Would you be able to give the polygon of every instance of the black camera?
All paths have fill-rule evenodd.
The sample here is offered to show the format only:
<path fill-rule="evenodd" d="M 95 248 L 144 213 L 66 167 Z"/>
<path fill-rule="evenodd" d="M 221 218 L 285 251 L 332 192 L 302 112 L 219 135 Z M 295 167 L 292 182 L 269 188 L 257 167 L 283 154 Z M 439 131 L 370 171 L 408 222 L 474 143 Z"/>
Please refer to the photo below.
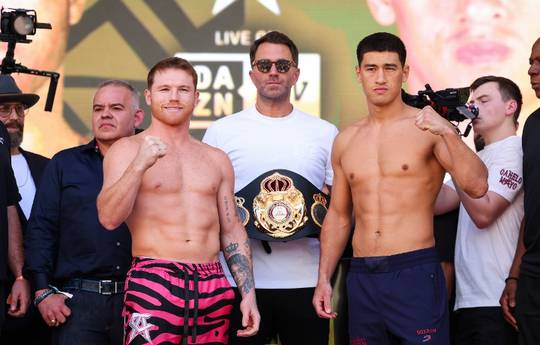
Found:
<path fill-rule="evenodd" d="M 443 117 L 449 121 L 460 122 L 468 119 L 473 121 L 478 115 L 478 109 L 475 104 L 468 103 L 470 92 L 469 88 L 449 88 L 438 91 L 434 91 L 429 84 L 425 84 L 426 89 L 418 92 L 418 95 L 411 95 L 402 90 L 402 98 L 405 103 L 409 105 L 420 109 L 428 105 L 429 105 Z"/>
<path fill-rule="evenodd" d="M 468 119 L 470 121 L 465 130 L 463 136 L 468 136 L 472 127 L 472 121 L 477 117 L 479 112 L 477 106 L 468 102 L 470 92 L 469 88 L 449 88 L 438 91 L 434 91 L 429 84 L 425 84 L 426 89 L 418 92 L 418 95 L 413 95 L 406 93 L 402 88 L 402 100 L 409 105 L 420 109 L 428 105 L 430 106 L 444 118 L 451 122 L 460 122 Z"/>
<path fill-rule="evenodd" d="M 2 61 L 0 68 L 1 74 L 22 73 L 46 77 L 50 78 L 50 82 L 45 107 L 45 111 L 51 111 L 58 82 L 60 75 L 55 72 L 37 70 L 28 68 L 16 62 L 14 58 L 15 47 L 17 43 L 29 43 L 32 41 L 25 36 L 35 34 L 37 29 L 53 29 L 49 23 L 39 23 L 37 20 L 37 15 L 35 10 L 21 9 L 5 9 L 2 7 L 0 11 L 0 41 L 7 42 L 8 47 L 5 56 Z M 35 53 L 40 55 L 40 52 Z"/>
<path fill-rule="evenodd" d="M 39 23 L 37 20 L 37 15 L 35 10 L 17 9 L 2 9 L 1 14 L 0 27 L 2 36 L 0 40 L 8 42 L 14 40 L 20 43 L 29 43 L 32 42 L 25 37 L 28 35 L 34 35 L 37 29 L 53 29 L 49 23 Z"/>

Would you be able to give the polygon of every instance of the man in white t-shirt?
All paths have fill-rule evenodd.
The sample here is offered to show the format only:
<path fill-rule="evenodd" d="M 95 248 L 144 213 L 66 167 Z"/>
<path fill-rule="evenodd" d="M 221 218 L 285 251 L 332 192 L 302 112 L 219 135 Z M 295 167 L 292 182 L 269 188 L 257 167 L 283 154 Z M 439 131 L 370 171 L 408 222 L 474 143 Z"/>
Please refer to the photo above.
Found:
<path fill-rule="evenodd" d="M 299 75 L 297 46 L 286 35 L 273 31 L 255 41 L 250 50 L 251 70 L 249 75 L 258 91 L 255 106 L 217 121 L 208 128 L 202 141 L 226 151 L 232 163 L 235 173 L 235 193 L 243 199 L 237 198 L 241 218 L 245 221 L 251 241 L 257 298 L 262 321 L 258 335 L 252 338 L 242 339 L 234 337 L 235 328 L 241 328 L 239 316 L 232 315 L 230 344 L 266 344 L 278 334 L 282 345 L 317 344 L 328 345 L 329 320 L 319 319 L 312 307 L 311 301 L 316 284 L 319 256 L 319 240 L 314 237 L 305 236 L 310 230 L 319 229 L 327 203 L 326 196 L 316 192 L 332 185 L 331 147 L 338 130 L 334 125 L 294 108 L 290 101 L 291 88 L 296 84 Z M 296 203 L 292 197 L 298 189 L 303 195 L 304 201 Z M 284 200 L 265 203 L 261 199 L 282 198 L 284 194 Z M 299 209 L 305 211 L 302 217 L 292 217 Z M 289 224 L 296 232 L 283 228 L 282 224 Z M 261 240 L 270 233 L 269 241 Z M 273 226 L 282 230 L 273 233 Z"/>
<path fill-rule="evenodd" d="M 472 100 L 479 108 L 479 117 L 472 123 L 476 135 L 481 135 L 485 142 L 485 147 L 477 153 L 488 169 L 488 191 L 482 198 L 474 199 L 467 196 L 450 181 L 442 187 L 436 202 L 435 213 L 443 213 L 461 203 L 460 208 L 455 252 L 456 294 L 455 308 L 456 314 L 456 343 L 476 345 L 509 345 L 517 343 L 517 334 L 504 320 L 499 301 L 512 262 L 518 239 L 520 226 L 523 215 L 522 166 L 522 151 L 521 140 L 516 134 L 518 119 L 522 104 L 522 95 L 517 85 L 509 79 L 493 76 L 486 76 L 477 79 L 471 84 Z"/>

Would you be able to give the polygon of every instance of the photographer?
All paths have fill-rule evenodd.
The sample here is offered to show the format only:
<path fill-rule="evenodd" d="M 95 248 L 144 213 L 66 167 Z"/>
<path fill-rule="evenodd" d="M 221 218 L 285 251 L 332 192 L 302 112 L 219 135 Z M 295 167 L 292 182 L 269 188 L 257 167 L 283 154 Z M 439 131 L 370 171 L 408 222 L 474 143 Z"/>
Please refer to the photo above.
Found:
<path fill-rule="evenodd" d="M 517 120 L 522 106 L 522 95 L 517 85 L 504 77 L 486 76 L 477 79 L 471 84 L 472 100 L 478 107 L 479 115 L 472 123 L 476 135 L 480 135 L 485 140 L 485 148 L 477 153 L 488 169 L 488 192 L 480 198 L 474 199 L 468 196 L 452 182 L 443 185 L 436 202 L 435 212 L 440 214 L 452 209 L 461 203 L 455 252 L 456 290 L 456 343 L 476 345 L 509 345 L 517 343 L 516 334 L 510 326 L 505 323 L 499 303 L 499 298 L 503 289 L 517 243 L 521 220 L 523 216 L 522 169 L 522 150 L 520 138 L 516 136 Z"/>

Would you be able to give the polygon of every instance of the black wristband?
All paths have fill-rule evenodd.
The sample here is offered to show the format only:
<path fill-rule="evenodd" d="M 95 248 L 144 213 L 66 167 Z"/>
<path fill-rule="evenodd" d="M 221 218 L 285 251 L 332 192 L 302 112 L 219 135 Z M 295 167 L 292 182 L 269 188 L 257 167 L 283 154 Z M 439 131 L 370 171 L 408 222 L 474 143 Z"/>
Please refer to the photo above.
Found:
<path fill-rule="evenodd" d="M 505 283 L 506 283 L 510 280 L 515 280 L 517 283 L 518 279 L 517 277 L 510 276 L 505 279 Z"/>
<path fill-rule="evenodd" d="M 48 289 L 46 290 L 35 298 L 33 302 L 36 307 L 46 298 L 52 294 L 54 294 L 54 290 L 52 289 Z"/>

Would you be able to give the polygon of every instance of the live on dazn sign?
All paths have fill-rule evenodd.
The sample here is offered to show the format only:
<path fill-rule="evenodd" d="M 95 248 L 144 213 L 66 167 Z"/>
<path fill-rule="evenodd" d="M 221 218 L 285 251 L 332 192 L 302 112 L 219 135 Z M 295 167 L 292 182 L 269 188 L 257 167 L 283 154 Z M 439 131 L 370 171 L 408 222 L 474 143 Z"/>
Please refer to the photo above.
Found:
<path fill-rule="evenodd" d="M 245 53 L 187 53 L 181 52 L 174 55 L 189 61 L 195 68 L 198 78 L 199 102 L 195 109 L 190 128 L 195 129 L 205 129 L 215 120 L 239 111 L 254 104 L 256 95 L 256 90 L 249 76 L 250 66 L 249 54 Z M 305 53 L 299 55 L 299 63 L 300 75 L 298 81 L 291 91 L 291 101 L 293 105 L 303 111 L 320 117 L 321 73 L 321 62 L 320 55 L 315 53 Z"/>

